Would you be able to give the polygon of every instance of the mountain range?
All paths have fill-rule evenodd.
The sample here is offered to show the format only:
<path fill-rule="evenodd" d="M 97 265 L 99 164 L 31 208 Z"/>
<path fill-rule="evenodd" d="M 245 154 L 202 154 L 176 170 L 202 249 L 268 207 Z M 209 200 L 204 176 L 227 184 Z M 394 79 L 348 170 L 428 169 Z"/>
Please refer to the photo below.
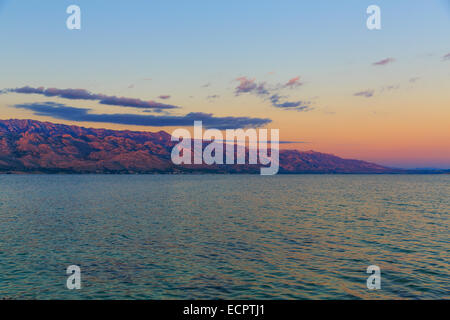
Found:
<path fill-rule="evenodd" d="M 114 130 L 86 128 L 31 120 L 0 120 L 0 173 L 159 173 L 259 173 L 260 165 L 174 165 L 171 160 L 171 152 L 175 142 L 171 142 L 171 135 L 163 131 L 155 132 L 120 131 Z M 403 170 L 388 168 L 380 165 L 358 160 L 343 159 L 334 155 L 321 153 L 313 151 L 280 150 L 280 173 L 401 173 Z"/>

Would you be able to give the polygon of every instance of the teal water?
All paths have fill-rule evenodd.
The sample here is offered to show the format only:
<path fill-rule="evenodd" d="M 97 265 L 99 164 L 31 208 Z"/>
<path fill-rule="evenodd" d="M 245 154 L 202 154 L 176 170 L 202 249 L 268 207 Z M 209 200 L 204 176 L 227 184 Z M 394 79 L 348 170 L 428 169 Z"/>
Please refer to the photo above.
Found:
<path fill-rule="evenodd" d="M 449 239 L 450 175 L 295 175 L 266 177 L 246 175 L 0 175 L 0 298 L 23 299 L 360 299 L 450 299 L 450 243 Z M 66 268 L 70 265 L 80 265 L 82 273 L 82 289 L 70 291 L 66 287 Z M 381 290 L 369 291 L 366 286 L 368 265 L 378 265 L 381 269 Z"/>

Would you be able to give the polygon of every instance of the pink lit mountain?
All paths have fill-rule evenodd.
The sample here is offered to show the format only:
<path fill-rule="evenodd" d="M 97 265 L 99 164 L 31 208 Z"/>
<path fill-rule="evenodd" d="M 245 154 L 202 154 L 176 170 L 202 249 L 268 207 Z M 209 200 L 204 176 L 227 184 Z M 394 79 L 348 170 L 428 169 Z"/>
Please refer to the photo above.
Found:
<path fill-rule="evenodd" d="M 201 165 L 179 166 L 173 164 L 170 157 L 171 151 L 174 143 L 170 141 L 170 135 L 163 131 L 153 133 L 148 132 L 119 131 L 103 129 L 94 129 L 30 120 L 0 120 L 0 173 L 184 173 L 188 172 L 201 173 L 254 173 L 259 172 L 259 166 L 251 165 L 223 165 L 211 166 Z M 333 155 L 311 151 L 305 152 L 294 150 L 280 150 L 280 173 L 390 173 L 399 171 L 364 161 L 343 159 Z"/>

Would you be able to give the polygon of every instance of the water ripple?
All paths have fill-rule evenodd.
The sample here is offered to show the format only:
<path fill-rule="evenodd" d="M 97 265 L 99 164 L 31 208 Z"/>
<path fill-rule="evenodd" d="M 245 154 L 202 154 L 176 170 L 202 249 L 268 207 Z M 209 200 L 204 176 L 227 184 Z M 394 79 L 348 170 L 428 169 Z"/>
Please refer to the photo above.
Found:
<path fill-rule="evenodd" d="M 164 176 L 141 175 L 133 176 L 10 176 L 0 175 L 0 298 L 27 299 L 440 299 L 450 298 L 450 243 L 449 238 L 450 176 L 344 176 L 308 175 L 267 177 L 240 175 Z M 74 263 L 82 268 L 83 289 L 75 292 L 65 289 L 65 268 Z M 366 267 L 373 264 L 380 266 L 382 271 L 382 289 L 375 292 L 366 289 Z"/>

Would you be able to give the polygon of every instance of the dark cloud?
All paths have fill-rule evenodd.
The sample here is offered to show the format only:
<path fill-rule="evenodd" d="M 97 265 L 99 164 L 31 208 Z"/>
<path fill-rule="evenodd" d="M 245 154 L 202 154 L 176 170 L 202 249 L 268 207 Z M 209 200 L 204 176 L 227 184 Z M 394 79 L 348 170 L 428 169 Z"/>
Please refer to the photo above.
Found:
<path fill-rule="evenodd" d="M 268 95 L 269 91 L 266 87 L 266 83 L 257 83 L 254 79 L 250 79 L 246 77 L 242 77 L 235 79 L 240 82 L 239 83 L 235 90 L 235 95 L 239 95 L 243 93 L 252 93 L 258 95 Z"/>
<path fill-rule="evenodd" d="M 6 92 L 11 92 L 23 94 L 38 94 L 50 97 L 56 97 L 74 100 L 88 100 L 97 101 L 101 104 L 106 105 L 111 105 L 125 107 L 129 107 L 147 109 L 175 109 L 180 107 L 152 101 L 146 101 L 138 99 L 122 97 L 111 96 L 100 94 L 94 94 L 84 89 L 65 89 L 49 88 L 45 89 L 44 87 L 34 88 L 26 86 L 26 87 L 11 89 L 6 89 Z"/>
<path fill-rule="evenodd" d="M 44 87 L 34 88 L 26 86 L 26 87 L 19 88 L 13 89 L 6 89 L 2 91 L 8 92 L 12 92 L 24 94 L 44 94 L 45 89 Z"/>
<path fill-rule="evenodd" d="M 270 100 L 273 106 L 277 108 L 278 108 L 301 111 L 308 111 L 312 110 L 312 109 L 309 104 L 311 103 L 302 101 L 298 101 L 288 102 L 290 101 L 281 102 L 282 97 L 276 94 L 270 97 Z"/>
<path fill-rule="evenodd" d="M 240 77 L 236 79 L 239 83 L 235 90 L 235 94 L 239 95 L 243 93 L 249 93 L 261 96 L 271 95 L 278 91 L 282 89 L 290 88 L 290 89 L 298 87 L 304 84 L 300 80 L 299 76 L 289 79 L 286 83 L 269 86 L 264 82 L 257 83 L 255 79 L 250 79 L 246 77 Z"/>
<path fill-rule="evenodd" d="M 396 61 L 394 58 L 387 58 L 382 60 L 372 63 L 374 64 L 371 65 L 378 66 L 382 66 L 392 63 Z"/>
<path fill-rule="evenodd" d="M 169 95 L 161 95 L 157 98 L 161 99 L 166 100 L 171 98 L 171 96 Z"/>
<path fill-rule="evenodd" d="M 445 62 L 446 61 L 450 60 L 450 53 L 447 54 L 442 57 L 442 58 Z"/>
<path fill-rule="evenodd" d="M 365 90 L 367 91 L 363 91 L 355 93 L 354 96 L 359 96 L 368 98 L 373 97 L 374 93 L 374 90 Z"/>
<path fill-rule="evenodd" d="M 107 96 L 99 101 L 100 104 L 126 107 L 130 107 L 146 109 L 174 109 L 180 107 L 165 104 L 153 101 L 144 101 L 139 99 L 120 97 L 111 96 Z"/>
<path fill-rule="evenodd" d="M 33 111 L 35 115 L 50 117 L 57 119 L 79 122 L 88 122 L 111 123 L 128 125 L 149 126 L 161 127 L 168 126 L 192 126 L 195 121 L 203 121 L 203 125 L 207 128 L 228 129 L 259 127 L 269 124 L 271 121 L 270 119 L 243 117 L 216 117 L 211 114 L 203 113 L 190 113 L 181 116 L 167 115 L 150 115 L 128 114 L 95 114 L 89 113 L 92 109 L 86 109 L 67 106 L 63 104 L 50 102 L 40 103 L 18 104 L 13 107 Z"/>
<path fill-rule="evenodd" d="M 215 140 L 215 142 L 234 143 L 247 143 L 247 140 L 230 140 L 212 139 L 203 139 L 203 141 L 210 141 Z M 282 140 L 277 142 L 280 144 L 310 144 L 310 142 L 300 141 L 284 141 Z M 270 141 L 258 141 L 258 143 L 266 143 L 270 144 L 272 142 Z"/>
<path fill-rule="evenodd" d="M 244 93 L 249 93 L 257 96 L 263 99 L 271 102 L 272 106 L 282 109 L 287 110 L 307 111 L 312 110 L 310 102 L 300 101 L 289 101 L 281 102 L 281 99 L 288 99 L 287 97 L 283 97 L 278 94 L 282 89 L 290 88 L 291 89 L 302 85 L 303 84 L 298 76 L 291 79 L 283 84 L 278 84 L 274 86 L 269 86 L 264 82 L 259 83 L 254 79 L 250 79 L 246 77 L 241 77 L 236 79 L 239 83 L 235 90 L 235 93 L 237 96 Z"/>
<path fill-rule="evenodd" d="M 308 144 L 311 142 L 301 141 L 279 141 L 279 144 Z M 269 140 L 268 142 L 270 142 Z"/>

